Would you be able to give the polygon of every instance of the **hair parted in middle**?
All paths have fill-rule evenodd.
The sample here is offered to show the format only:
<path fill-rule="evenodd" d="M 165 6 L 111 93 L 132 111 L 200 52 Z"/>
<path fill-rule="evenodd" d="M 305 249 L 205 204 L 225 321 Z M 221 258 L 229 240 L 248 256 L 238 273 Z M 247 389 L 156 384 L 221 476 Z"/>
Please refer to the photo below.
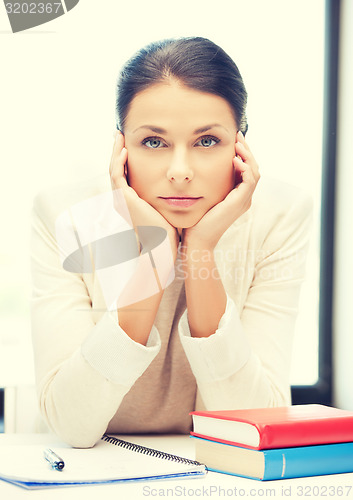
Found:
<path fill-rule="evenodd" d="M 153 42 L 140 50 L 126 62 L 120 74 L 117 85 L 116 106 L 116 112 L 117 128 L 123 132 L 130 105 L 136 95 L 151 86 L 171 80 L 177 80 L 187 87 L 202 92 L 214 94 L 225 99 L 232 108 L 238 129 L 245 135 L 248 128 L 246 115 L 247 93 L 240 73 L 236 64 L 223 49 L 208 39 L 200 37 L 186 37 L 177 39 L 169 39 Z"/>

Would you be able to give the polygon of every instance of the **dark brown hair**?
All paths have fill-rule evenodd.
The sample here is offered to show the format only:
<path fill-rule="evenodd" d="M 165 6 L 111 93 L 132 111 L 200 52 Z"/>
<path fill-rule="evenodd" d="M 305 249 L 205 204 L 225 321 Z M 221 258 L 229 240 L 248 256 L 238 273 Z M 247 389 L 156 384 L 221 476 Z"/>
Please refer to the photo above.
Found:
<path fill-rule="evenodd" d="M 233 110 L 238 129 L 245 135 L 248 128 L 246 115 L 247 93 L 240 73 L 237 66 L 224 50 L 208 39 L 200 37 L 189 37 L 177 39 L 168 39 L 151 43 L 137 52 L 132 58 L 127 61 L 120 74 L 117 85 L 116 108 L 117 128 L 123 131 L 130 104 L 137 94 L 152 85 L 173 78 L 181 81 L 185 86 L 199 91 L 213 94 L 224 98 L 230 105 Z"/>

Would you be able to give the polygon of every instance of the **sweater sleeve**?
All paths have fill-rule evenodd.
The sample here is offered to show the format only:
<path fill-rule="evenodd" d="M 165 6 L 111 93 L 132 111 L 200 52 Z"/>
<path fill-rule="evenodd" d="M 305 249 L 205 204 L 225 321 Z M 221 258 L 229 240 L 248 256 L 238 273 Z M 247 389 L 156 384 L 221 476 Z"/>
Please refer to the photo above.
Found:
<path fill-rule="evenodd" d="M 31 307 L 32 334 L 34 351 L 37 387 L 41 414 L 49 427 L 65 441 L 76 447 L 92 447 L 106 430 L 109 422 L 116 412 L 124 396 L 147 368 L 160 350 L 160 339 L 157 329 L 153 326 L 146 347 L 133 341 L 120 327 L 117 313 L 106 311 L 97 322 L 94 314 L 90 297 L 82 275 L 65 271 L 61 265 L 55 238 L 43 219 L 34 205 L 31 244 L 31 256 L 33 295 Z M 42 205 L 38 211 L 42 214 L 43 209 Z"/>
<path fill-rule="evenodd" d="M 285 406 L 291 403 L 289 375 L 291 362 L 292 343 L 298 307 L 301 284 L 304 278 L 306 257 L 312 214 L 312 202 L 309 196 L 304 195 L 299 197 L 289 210 L 280 216 L 264 239 L 258 254 L 264 256 L 254 265 L 253 278 L 242 310 L 238 311 L 234 302 L 227 293 L 227 307 L 216 332 L 211 336 L 203 338 L 193 338 L 190 334 L 186 310 L 179 323 L 179 335 L 190 365 L 195 376 L 203 403 L 207 410 L 278 406 Z"/>

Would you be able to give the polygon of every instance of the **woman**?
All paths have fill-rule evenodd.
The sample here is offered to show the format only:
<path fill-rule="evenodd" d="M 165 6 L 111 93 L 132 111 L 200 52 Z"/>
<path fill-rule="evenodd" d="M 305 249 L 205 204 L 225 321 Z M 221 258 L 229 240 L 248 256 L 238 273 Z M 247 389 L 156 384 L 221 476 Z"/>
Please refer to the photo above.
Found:
<path fill-rule="evenodd" d="M 237 66 L 221 48 L 205 38 L 185 38 L 154 43 L 139 52 L 123 68 L 118 84 L 117 103 L 118 125 L 108 179 L 95 180 L 67 189 L 39 195 L 35 201 L 32 256 L 34 289 L 32 313 L 36 370 L 41 412 L 48 425 L 67 442 L 79 447 L 91 447 L 106 430 L 117 433 L 188 433 L 192 427 L 189 412 L 195 409 L 225 409 L 290 405 L 289 371 L 292 339 L 308 239 L 311 201 L 298 189 L 273 180 L 259 179 L 258 166 L 246 141 L 246 91 Z M 118 285 L 122 279 L 109 268 L 100 271 L 96 260 L 90 269 L 64 268 L 59 259 L 55 224 L 68 207 L 76 206 L 113 188 L 116 211 L 123 215 L 141 240 L 141 228 L 162 228 L 165 239 L 164 249 L 149 260 L 143 256 L 144 240 L 135 266 L 120 289 L 113 309 L 108 305 L 103 284 L 109 282 Z M 174 280 L 170 278 L 171 266 L 175 272 Z M 107 221 L 100 213 L 102 225 Z"/>

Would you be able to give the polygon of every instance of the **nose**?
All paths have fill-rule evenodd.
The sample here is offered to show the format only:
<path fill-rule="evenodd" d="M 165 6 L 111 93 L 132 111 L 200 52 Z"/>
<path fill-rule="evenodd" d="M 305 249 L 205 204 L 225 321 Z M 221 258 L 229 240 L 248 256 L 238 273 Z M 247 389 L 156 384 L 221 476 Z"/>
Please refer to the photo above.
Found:
<path fill-rule="evenodd" d="M 181 151 L 175 151 L 170 161 L 167 173 L 167 177 L 171 182 L 178 183 L 190 182 L 193 178 L 193 170 L 190 164 L 190 160 L 185 152 Z"/>

